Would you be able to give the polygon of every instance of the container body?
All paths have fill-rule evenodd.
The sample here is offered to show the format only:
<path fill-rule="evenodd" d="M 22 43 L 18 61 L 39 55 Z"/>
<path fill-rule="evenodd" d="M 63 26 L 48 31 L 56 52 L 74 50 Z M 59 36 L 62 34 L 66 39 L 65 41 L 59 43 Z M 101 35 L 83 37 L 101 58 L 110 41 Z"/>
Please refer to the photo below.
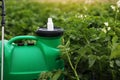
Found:
<path fill-rule="evenodd" d="M 48 71 L 53 71 L 59 69 L 63 69 L 64 67 L 64 63 L 62 59 L 60 59 L 60 49 L 59 51 L 58 47 L 60 44 L 60 37 L 47 37 L 25 36 L 19 36 L 12 38 L 13 39 L 7 41 L 6 39 L 4 42 L 4 56 L 5 54 L 4 61 L 4 80 L 37 80 L 41 72 Z M 22 45 L 15 44 L 14 42 L 18 40 L 24 40 L 22 39 L 35 40 L 35 43 L 31 45 L 26 44 Z M 0 49 L 1 51 L 1 47 L 0 45 Z M 1 41 L 0 44 L 1 46 Z"/>

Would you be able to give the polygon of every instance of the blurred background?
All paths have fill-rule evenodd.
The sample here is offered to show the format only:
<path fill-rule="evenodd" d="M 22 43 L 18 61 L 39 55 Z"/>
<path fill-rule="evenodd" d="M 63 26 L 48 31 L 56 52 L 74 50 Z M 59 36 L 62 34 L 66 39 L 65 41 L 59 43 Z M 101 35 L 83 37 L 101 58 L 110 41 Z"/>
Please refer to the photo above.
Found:
<path fill-rule="evenodd" d="M 41 27 L 46 27 L 47 21 L 47 20 L 50 16 L 53 20 L 55 26 L 59 27 L 64 29 L 64 34 L 61 40 L 62 46 L 61 54 L 61 58 L 64 59 L 65 63 L 65 70 L 61 73 L 65 76 L 65 80 L 119 80 L 120 78 L 120 0 L 5 0 L 6 4 L 6 16 L 5 35 L 5 39 L 10 39 L 13 37 L 21 35 L 35 35 L 35 31 Z"/>
<path fill-rule="evenodd" d="M 101 2 L 103 3 L 108 2 L 114 2 L 118 0 L 34 0 L 34 1 L 47 2 L 58 2 L 62 3 L 73 2 L 77 2 L 88 3 Z"/>

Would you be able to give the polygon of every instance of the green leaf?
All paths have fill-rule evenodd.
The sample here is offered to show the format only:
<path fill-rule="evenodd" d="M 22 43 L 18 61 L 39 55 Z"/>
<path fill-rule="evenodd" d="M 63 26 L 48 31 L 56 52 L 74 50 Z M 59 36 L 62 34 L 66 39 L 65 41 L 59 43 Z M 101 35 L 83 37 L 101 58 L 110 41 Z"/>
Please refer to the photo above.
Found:
<path fill-rule="evenodd" d="M 111 53 L 110 57 L 111 59 L 115 58 L 119 58 L 120 56 L 120 44 L 117 44 L 117 45 L 113 51 Z"/>
<path fill-rule="evenodd" d="M 70 40 L 68 40 L 65 46 L 68 47 L 69 47 L 70 43 Z"/>
<path fill-rule="evenodd" d="M 115 45 L 113 44 L 117 43 L 118 39 L 117 35 L 116 37 L 115 35 L 112 39 L 112 44 Z"/>
<path fill-rule="evenodd" d="M 91 68 L 94 64 L 97 59 L 97 56 L 94 55 L 90 55 L 88 56 L 89 60 L 88 58 L 89 62 L 88 60 L 89 64 L 89 68 Z"/>
<path fill-rule="evenodd" d="M 80 56 L 84 56 L 87 51 L 86 47 L 81 47 L 79 51 L 80 55 Z"/>
<path fill-rule="evenodd" d="M 110 67 L 113 68 L 114 66 L 114 61 L 110 61 Z"/>
<path fill-rule="evenodd" d="M 60 71 L 59 69 L 53 76 L 51 79 L 52 80 L 58 80 L 62 73 L 61 69 Z"/>
<path fill-rule="evenodd" d="M 118 37 L 116 36 L 115 35 L 112 39 L 112 51 L 115 50 L 118 44 L 117 41 L 118 41 Z"/>
<path fill-rule="evenodd" d="M 118 64 L 116 65 L 120 67 L 120 60 L 116 60 L 115 63 Z"/>
<path fill-rule="evenodd" d="M 47 80 L 47 79 L 52 77 L 53 73 L 51 72 L 42 72 L 39 77 L 38 80 Z"/>

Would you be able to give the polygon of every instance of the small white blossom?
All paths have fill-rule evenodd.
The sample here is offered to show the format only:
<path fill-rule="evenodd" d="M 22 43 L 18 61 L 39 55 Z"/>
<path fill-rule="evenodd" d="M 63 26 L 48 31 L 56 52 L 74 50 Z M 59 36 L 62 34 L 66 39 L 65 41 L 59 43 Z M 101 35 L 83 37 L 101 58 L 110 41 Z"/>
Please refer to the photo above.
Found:
<path fill-rule="evenodd" d="M 109 23 L 108 22 L 104 22 L 105 27 L 106 26 L 109 26 Z"/>
<path fill-rule="evenodd" d="M 106 28 L 102 28 L 101 30 L 105 33 L 107 33 L 107 32 Z"/>
<path fill-rule="evenodd" d="M 78 18 L 82 19 L 87 17 L 87 15 L 81 14 L 76 14 L 75 17 Z"/>
<path fill-rule="evenodd" d="M 120 0 L 117 2 L 117 7 L 120 8 Z"/>
<path fill-rule="evenodd" d="M 111 27 L 108 27 L 107 29 L 108 31 L 111 30 Z"/>
<path fill-rule="evenodd" d="M 84 15 L 85 19 L 87 16 L 88 15 Z"/>
<path fill-rule="evenodd" d="M 78 18 L 84 18 L 84 16 L 85 15 L 82 14 L 78 15 Z"/>
<path fill-rule="evenodd" d="M 117 10 L 117 13 L 119 13 L 119 10 Z"/>
<path fill-rule="evenodd" d="M 111 7 L 114 12 L 116 9 L 117 8 L 113 5 L 109 6 Z"/>
<path fill-rule="evenodd" d="M 81 13 L 80 17 L 83 18 L 84 17 Z"/>

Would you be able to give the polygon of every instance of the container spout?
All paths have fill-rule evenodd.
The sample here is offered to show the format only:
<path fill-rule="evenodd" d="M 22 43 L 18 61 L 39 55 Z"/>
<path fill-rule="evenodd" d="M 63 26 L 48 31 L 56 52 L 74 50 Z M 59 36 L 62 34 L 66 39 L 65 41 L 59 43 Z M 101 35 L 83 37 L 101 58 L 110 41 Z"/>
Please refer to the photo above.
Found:
<path fill-rule="evenodd" d="M 48 32 L 49 31 L 53 31 L 54 29 L 54 25 L 52 19 L 53 18 L 48 18 L 47 27 Z"/>

